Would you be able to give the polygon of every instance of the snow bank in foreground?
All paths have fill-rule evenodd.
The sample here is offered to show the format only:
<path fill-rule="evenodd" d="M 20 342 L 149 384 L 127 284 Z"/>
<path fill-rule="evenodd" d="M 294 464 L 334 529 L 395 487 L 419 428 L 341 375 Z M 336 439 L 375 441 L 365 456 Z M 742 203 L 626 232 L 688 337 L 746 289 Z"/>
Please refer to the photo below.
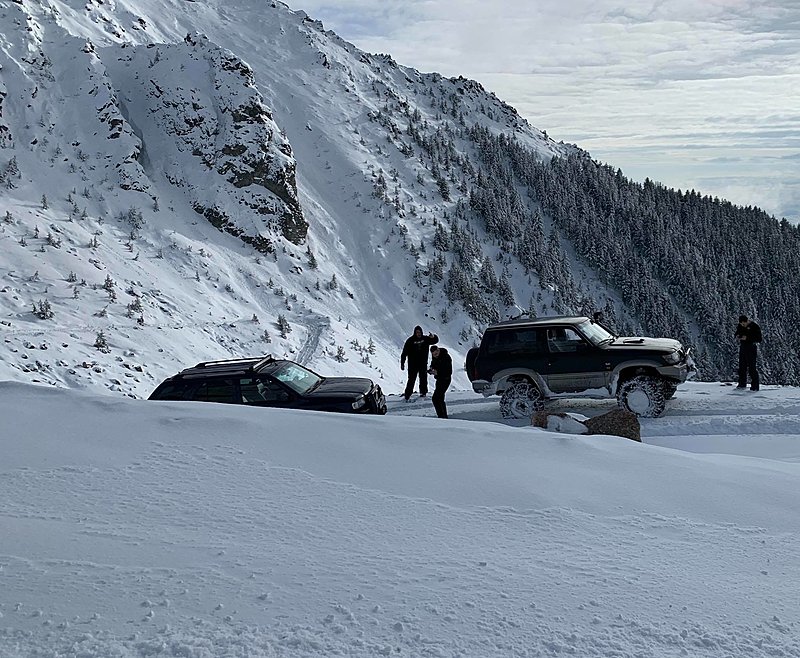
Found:
<path fill-rule="evenodd" d="M 0 385 L 0 576 L 0 656 L 324 656 L 335 655 L 528 656 L 553 654 L 641 656 L 800 655 L 798 625 L 800 464 L 763 458 L 695 454 L 607 437 L 576 437 L 496 424 L 393 416 L 370 418 L 249 409 L 204 404 L 135 402 L 8 383 Z M 681 416 L 664 419 L 674 430 Z"/>

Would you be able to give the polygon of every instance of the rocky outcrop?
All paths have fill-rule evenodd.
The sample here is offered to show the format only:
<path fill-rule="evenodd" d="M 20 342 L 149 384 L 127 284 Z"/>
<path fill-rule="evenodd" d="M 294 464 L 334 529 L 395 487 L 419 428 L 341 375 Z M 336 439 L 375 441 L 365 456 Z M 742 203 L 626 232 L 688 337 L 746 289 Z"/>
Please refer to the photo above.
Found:
<path fill-rule="evenodd" d="M 274 245 L 267 237 L 259 235 L 257 236 L 251 236 L 246 234 L 222 211 L 215 207 L 204 207 L 202 204 L 196 203 L 192 205 L 196 212 L 202 215 L 214 226 L 220 230 L 240 238 L 244 242 L 251 245 L 260 252 L 266 254 L 274 253 Z"/>
<path fill-rule="evenodd" d="M 116 60 L 107 62 L 115 87 L 122 99 L 127 120 L 141 137 L 144 165 L 151 177 L 160 173 L 173 185 L 183 189 L 192 207 L 218 228 L 264 251 L 272 251 L 273 240 L 280 236 L 295 244 L 304 242 L 308 226 L 299 203 L 296 184 L 296 166 L 291 147 L 256 88 L 252 69 L 238 57 L 198 34 L 191 34 L 182 43 L 118 48 Z"/>

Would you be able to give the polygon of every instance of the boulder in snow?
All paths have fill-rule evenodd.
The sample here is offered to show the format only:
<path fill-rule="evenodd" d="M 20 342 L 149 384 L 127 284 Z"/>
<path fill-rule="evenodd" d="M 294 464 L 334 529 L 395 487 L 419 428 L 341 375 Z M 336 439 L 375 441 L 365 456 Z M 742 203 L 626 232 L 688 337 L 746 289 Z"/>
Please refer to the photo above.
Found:
<path fill-rule="evenodd" d="M 633 413 L 623 409 L 617 408 L 606 413 L 586 420 L 585 427 L 588 428 L 588 434 L 595 435 L 600 434 L 618 436 L 641 442 L 640 424 L 637 416 Z"/>

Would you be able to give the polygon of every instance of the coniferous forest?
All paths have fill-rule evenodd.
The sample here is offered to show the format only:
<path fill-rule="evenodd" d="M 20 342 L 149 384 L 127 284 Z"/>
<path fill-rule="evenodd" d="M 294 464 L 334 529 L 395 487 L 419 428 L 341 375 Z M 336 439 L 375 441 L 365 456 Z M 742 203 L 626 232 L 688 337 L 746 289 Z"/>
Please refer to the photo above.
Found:
<path fill-rule="evenodd" d="M 462 79 L 437 79 L 430 100 L 437 113 L 431 123 L 401 100 L 388 101 L 372 120 L 391 125 L 398 137 L 403 126 L 418 152 L 399 137 L 405 157 L 417 156 L 431 174 L 441 200 L 452 203 L 453 212 L 435 221 L 435 232 L 415 281 L 428 291 L 441 284 L 449 306 L 440 312 L 445 322 L 456 304 L 480 327 L 504 318 L 502 310 L 516 305 L 529 311 L 591 314 L 599 309 L 621 335 L 640 334 L 674 337 L 693 348 L 701 380 L 729 380 L 735 376 L 739 348 L 733 336 L 738 315 L 747 314 L 762 326 L 764 337 L 759 366 L 765 382 L 800 385 L 800 261 L 800 229 L 786 220 L 779 221 L 757 208 L 739 206 L 692 191 L 673 190 L 648 179 L 641 183 L 626 178 L 621 170 L 593 160 L 587 152 L 572 147 L 549 159 L 511 132 L 491 130 L 483 122 L 470 123 L 459 94 L 447 89 L 447 85 L 467 85 Z M 575 259 L 620 296 L 622 307 L 593 293 L 574 269 Z M 528 290 L 514 292 L 508 278 L 515 261 L 529 274 Z M 486 237 L 493 243 L 500 255 L 491 259 Z M 550 304 L 541 304 L 543 291 Z M 404 216 L 399 203 L 393 210 Z M 412 255 L 421 255 L 411 244 Z"/>
<path fill-rule="evenodd" d="M 800 229 L 786 220 L 778 221 L 757 208 L 738 206 L 690 191 L 680 192 L 647 180 L 642 184 L 628 180 L 619 169 L 595 162 L 584 152 L 544 161 L 513 138 L 476 128 L 469 131 L 481 154 L 482 165 L 470 194 L 472 208 L 483 217 L 488 231 L 510 244 L 521 263 L 537 270 L 543 280 L 554 281 L 561 294 L 560 305 L 563 312 L 581 312 L 582 300 L 571 274 L 559 256 L 557 231 L 570 242 L 578 256 L 600 275 L 606 284 L 619 291 L 625 304 L 649 335 L 672 336 L 695 348 L 703 379 L 730 378 L 737 362 L 738 348 L 733 338 L 737 317 L 743 313 L 756 320 L 764 330 L 760 364 L 767 382 L 800 384 L 800 261 Z M 552 219 L 553 229 L 548 239 L 543 236 L 539 211 Z M 526 194 L 536 210 L 527 213 L 519 194 Z M 623 334 L 634 329 L 624 324 L 617 327 Z"/>

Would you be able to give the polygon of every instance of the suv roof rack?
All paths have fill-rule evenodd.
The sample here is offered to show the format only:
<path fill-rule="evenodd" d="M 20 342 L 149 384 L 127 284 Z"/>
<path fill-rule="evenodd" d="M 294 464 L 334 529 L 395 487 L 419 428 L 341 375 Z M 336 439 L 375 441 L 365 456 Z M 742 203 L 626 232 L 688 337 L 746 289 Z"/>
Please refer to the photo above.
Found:
<path fill-rule="evenodd" d="M 559 316 L 531 317 L 520 317 L 502 321 L 489 325 L 486 329 L 510 327 L 526 325 L 535 326 L 546 326 L 554 324 L 560 324 L 587 320 L 588 318 L 584 316 L 574 315 L 563 315 Z"/>
<path fill-rule="evenodd" d="M 179 376 L 187 376 L 196 375 L 213 371 L 217 374 L 229 372 L 236 373 L 256 372 L 264 366 L 275 361 L 275 358 L 270 354 L 261 356 L 233 359 L 216 360 L 197 363 L 195 366 L 185 369 L 179 373 Z"/>
<path fill-rule="evenodd" d="M 270 354 L 268 354 L 259 360 L 254 364 L 250 366 L 250 370 L 254 371 L 258 371 L 263 366 L 275 361 L 275 358 Z"/>
<path fill-rule="evenodd" d="M 257 360 L 260 358 L 258 357 L 249 357 L 245 358 L 217 360 L 197 363 L 193 368 L 201 369 L 202 368 L 206 368 L 223 365 L 228 366 L 233 366 L 237 364 L 241 364 Z"/>

